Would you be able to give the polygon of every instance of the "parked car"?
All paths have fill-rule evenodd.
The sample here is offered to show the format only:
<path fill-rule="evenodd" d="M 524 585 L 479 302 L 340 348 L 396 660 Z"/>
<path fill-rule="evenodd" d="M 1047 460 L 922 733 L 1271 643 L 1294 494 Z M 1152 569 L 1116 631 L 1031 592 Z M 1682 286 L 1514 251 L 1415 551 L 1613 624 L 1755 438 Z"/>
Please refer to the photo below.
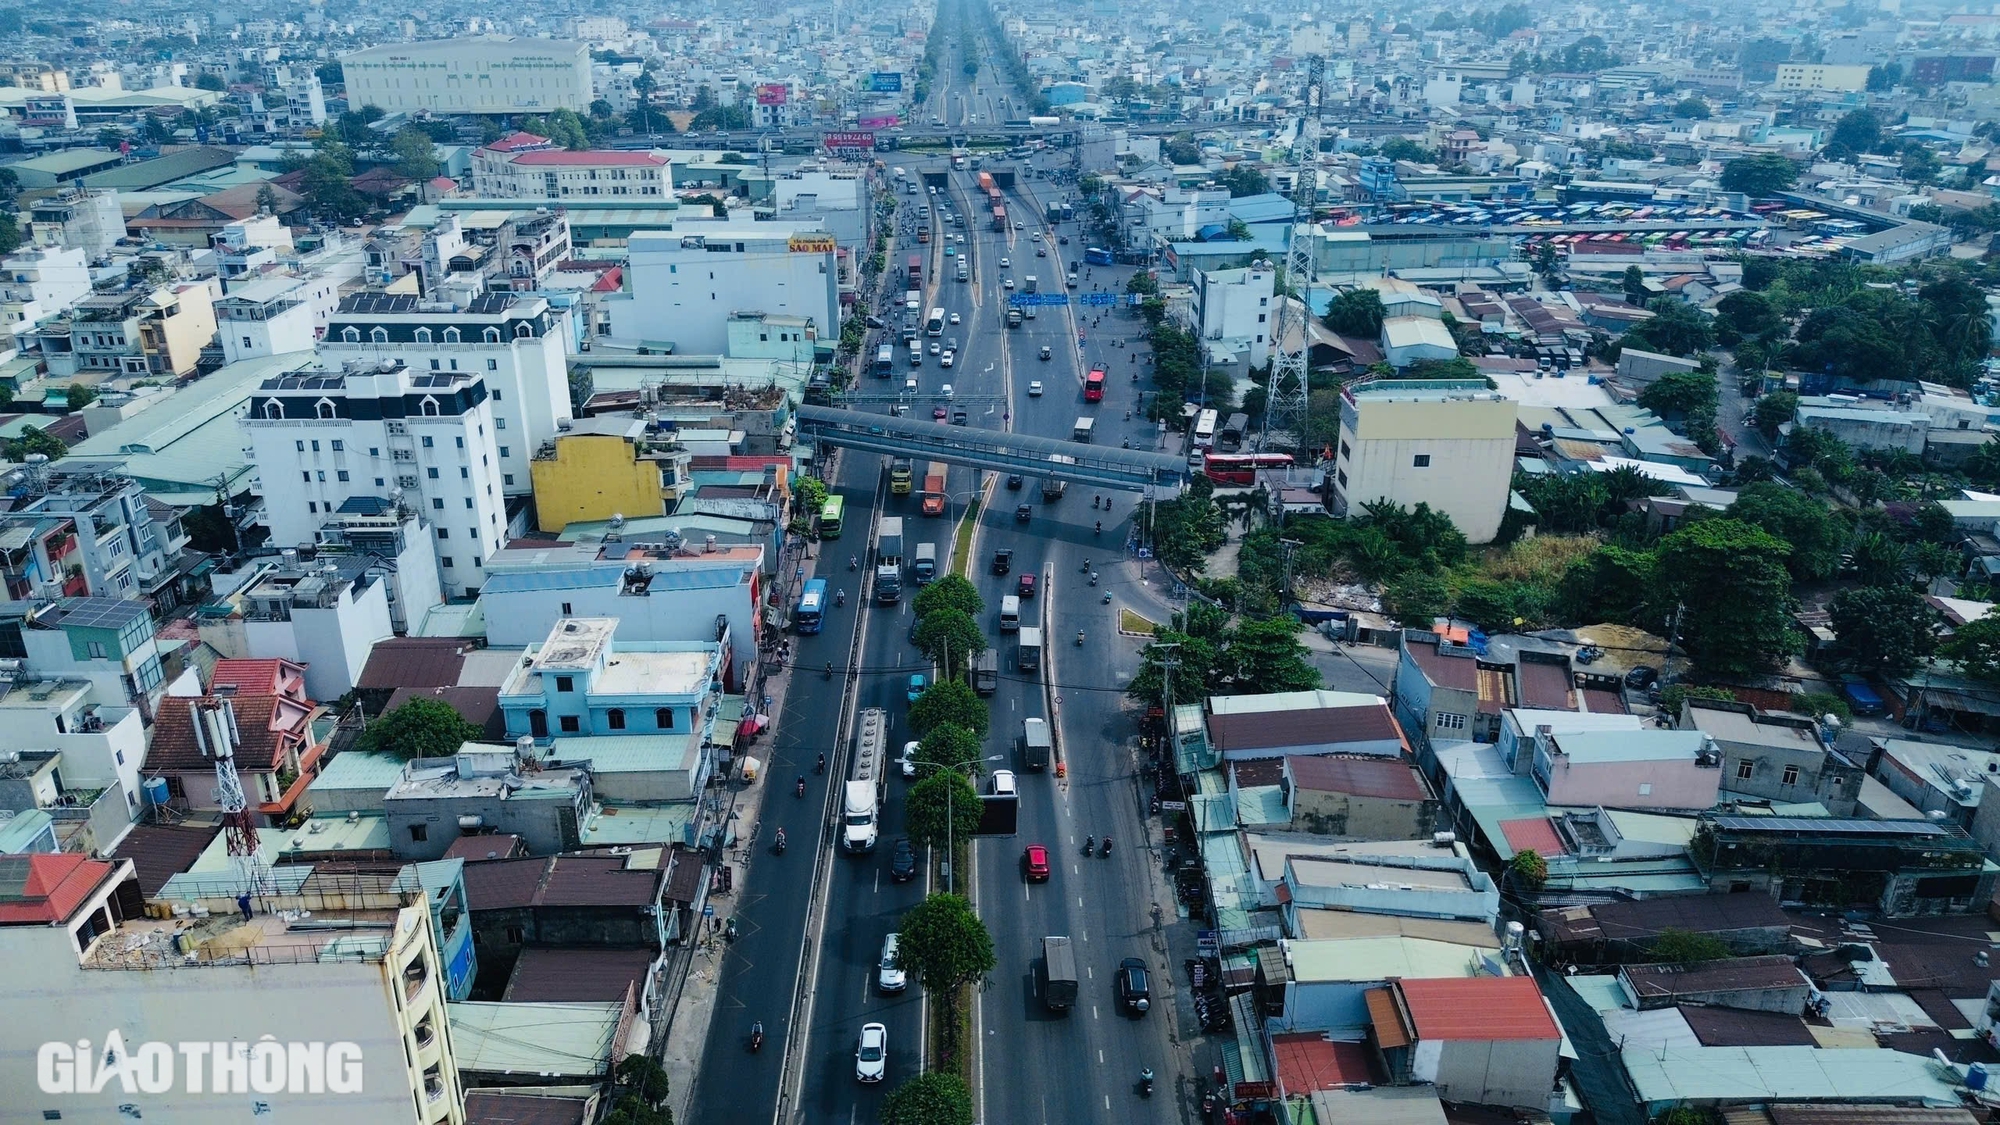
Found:
<path fill-rule="evenodd" d="M 907 972 L 899 965 L 900 934 L 892 932 L 886 936 L 878 965 L 878 989 L 883 992 L 901 992 L 907 988 Z M 908 840 L 898 840 L 899 849 L 907 845 Z"/>
<path fill-rule="evenodd" d="M 856 1076 L 858 1081 L 871 1084 L 883 1081 L 886 1073 L 886 1026 L 880 1023 L 868 1023 L 862 1028 L 856 1050 Z"/>
<path fill-rule="evenodd" d="M 1142 1016 L 1150 1009 L 1150 987 L 1149 972 L 1143 960 L 1132 956 L 1121 961 L 1116 976 L 1116 985 L 1119 1004 L 1129 1015 Z"/>
<path fill-rule="evenodd" d="M 1654 668 L 1641 665 L 1633 668 L 1625 675 L 1625 682 L 1627 686 L 1637 689 L 1643 689 L 1651 686 L 1658 681 L 1658 673 Z"/>
<path fill-rule="evenodd" d="M 890 868 L 890 874 L 893 882 L 905 882 L 915 878 L 917 871 L 917 857 L 913 845 L 906 836 L 896 841 L 892 850 Z"/>
<path fill-rule="evenodd" d="M 1026 880 L 1032 882 L 1047 882 L 1052 874 L 1048 850 L 1043 844 L 1028 845 L 1023 854 L 1023 867 Z"/>

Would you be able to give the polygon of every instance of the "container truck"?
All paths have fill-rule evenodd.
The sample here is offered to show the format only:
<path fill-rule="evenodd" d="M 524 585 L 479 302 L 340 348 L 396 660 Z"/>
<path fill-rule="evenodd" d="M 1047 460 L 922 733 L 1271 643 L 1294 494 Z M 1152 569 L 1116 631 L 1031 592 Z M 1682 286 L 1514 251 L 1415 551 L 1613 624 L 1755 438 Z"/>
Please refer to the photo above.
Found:
<path fill-rule="evenodd" d="M 1022 745 L 1022 764 L 1027 770 L 1038 771 L 1047 769 L 1052 753 L 1052 743 L 1048 723 L 1042 718 L 1029 718 L 1024 721 Z"/>
<path fill-rule="evenodd" d="M 1006 319 L 1006 326 L 1009 328 L 1018 328 L 1022 325 L 1023 315 L 1022 310 L 1018 308 L 1011 308 L 1007 310 Z"/>
<path fill-rule="evenodd" d="M 918 544 L 913 557 L 912 576 L 917 585 L 927 585 L 937 577 L 937 550 L 936 543 L 927 543 Z"/>
<path fill-rule="evenodd" d="M 975 692 L 981 695 L 992 695 L 997 691 L 998 675 L 998 655 L 990 648 L 976 655 L 971 662 L 972 682 Z"/>
<path fill-rule="evenodd" d="M 871 708 L 857 714 L 853 772 L 845 785 L 843 816 L 843 846 L 849 853 L 864 853 L 874 850 L 879 838 L 879 814 L 885 798 L 885 781 L 883 770 L 886 759 L 888 724 L 885 710 Z"/>
<path fill-rule="evenodd" d="M 1038 280 L 1036 276 L 1032 275 L 1024 275 L 1022 286 L 1025 293 L 1030 294 L 1034 294 L 1038 293 Z"/>
<path fill-rule="evenodd" d="M 893 604 L 899 601 L 902 589 L 903 535 L 903 518 L 884 516 L 879 520 L 877 538 L 877 555 L 874 577 L 875 599 L 880 604 Z"/>

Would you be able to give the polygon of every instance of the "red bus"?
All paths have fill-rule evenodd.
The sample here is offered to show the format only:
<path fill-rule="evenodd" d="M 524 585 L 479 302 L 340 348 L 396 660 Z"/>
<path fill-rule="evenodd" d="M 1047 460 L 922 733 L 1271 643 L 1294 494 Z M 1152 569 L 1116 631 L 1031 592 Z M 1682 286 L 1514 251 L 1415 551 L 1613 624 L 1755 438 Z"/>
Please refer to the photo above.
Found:
<path fill-rule="evenodd" d="M 922 256 L 917 254 L 908 255 L 906 266 L 909 286 L 913 288 L 922 288 Z"/>
<path fill-rule="evenodd" d="M 1104 399 L 1106 380 L 1106 371 L 1101 368 L 1092 368 L 1087 375 L 1084 395 L 1086 402 L 1100 402 Z"/>
<path fill-rule="evenodd" d="M 1203 458 L 1203 472 L 1214 483 L 1248 487 L 1256 484 L 1256 473 L 1262 470 L 1287 469 L 1295 463 L 1290 454 L 1225 454 L 1211 453 Z"/>
<path fill-rule="evenodd" d="M 1007 218 L 1005 206 L 994 206 L 991 211 L 991 228 L 995 231 L 1007 231 Z"/>

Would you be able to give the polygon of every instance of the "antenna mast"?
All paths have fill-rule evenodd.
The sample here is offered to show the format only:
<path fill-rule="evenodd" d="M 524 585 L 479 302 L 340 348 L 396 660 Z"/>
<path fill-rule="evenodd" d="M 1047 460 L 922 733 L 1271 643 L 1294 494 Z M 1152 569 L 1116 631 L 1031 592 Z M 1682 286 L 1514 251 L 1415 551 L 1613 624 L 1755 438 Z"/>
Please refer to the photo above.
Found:
<path fill-rule="evenodd" d="M 1311 36 L 1314 42 L 1307 58 L 1302 114 L 1291 155 L 1295 180 L 1293 196 L 1295 211 L 1288 238 L 1285 281 L 1297 294 L 1296 302 L 1279 295 L 1277 323 L 1273 341 L 1279 350 L 1274 350 L 1259 450 L 1274 444 L 1301 449 L 1308 405 L 1309 306 L 1307 302 L 1314 265 L 1313 217 L 1317 194 L 1316 173 L 1324 67 L 1324 48 L 1316 29 L 1301 29 L 1299 40 Z M 1297 350 L 1292 349 L 1292 333 L 1297 332 Z"/>

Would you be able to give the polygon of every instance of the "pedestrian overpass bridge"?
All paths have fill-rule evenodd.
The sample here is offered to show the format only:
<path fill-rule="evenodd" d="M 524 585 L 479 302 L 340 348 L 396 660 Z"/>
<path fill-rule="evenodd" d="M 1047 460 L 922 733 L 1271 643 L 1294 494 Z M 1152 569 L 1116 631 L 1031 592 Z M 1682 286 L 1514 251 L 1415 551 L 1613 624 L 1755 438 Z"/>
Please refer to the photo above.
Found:
<path fill-rule="evenodd" d="M 1157 499 L 1176 495 L 1188 482 L 1188 466 L 1180 456 L 1117 448 L 828 407 L 805 405 L 797 408 L 798 433 L 816 443 L 893 456 L 940 462 L 1026 476 L 1052 476 L 1081 485 L 1113 490 L 1151 489 Z"/>

